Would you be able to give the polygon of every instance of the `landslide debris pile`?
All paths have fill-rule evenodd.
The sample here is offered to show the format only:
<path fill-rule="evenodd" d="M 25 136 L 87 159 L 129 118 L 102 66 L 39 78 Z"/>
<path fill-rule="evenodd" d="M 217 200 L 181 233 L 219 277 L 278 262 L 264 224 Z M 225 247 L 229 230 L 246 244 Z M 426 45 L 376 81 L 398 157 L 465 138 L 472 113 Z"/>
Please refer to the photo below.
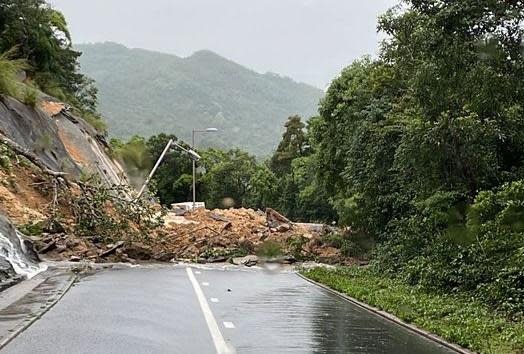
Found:
<path fill-rule="evenodd" d="M 269 262 L 288 263 L 305 260 L 314 260 L 326 263 L 349 263 L 353 260 L 343 256 L 339 248 L 332 247 L 325 239 L 333 230 L 325 225 L 293 223 L 272 209 L 268 209 L 264 212 L 247 209 L 210 210 L 199 209 L 188 213 L 168 212 L 164 217 L 164 225 L 145 239 L 138 241 L 125 238 L 112 243 L 99 242 L 95 239 L 87 239 L 68 234 L 59 229 L 54 232 L 47 227 L 43 237 L 36 240 L 40 252 L 50 259 L 78 261 L 83 260 L 98 262 L 172 261 L 227 262 L 251 266 L 263 261 Z"/>
<path fill-rule="evenodd" d="M 258 255 L 266 259 L 283 262 L 293 262 L 297 260 L 313 259 L 324 262 L 340 262 L 343 258 L 339 249 L 331 247 L 322 241 L 323 237 L 331 231 L 329 227 L 320 225 L 294 223 L 275 211 L 268 208 L 266 212 L 240 208 L 242 209 L 212 210 L 199 209 L 194 212 L 181 216 L 174 213 L 168 213 L 165 218 L 165 240 L 166 251 L 175 255 L 177 259 L 195 259 L 206 262 L 236 260 L 236 257 L 248 255 Z"/>

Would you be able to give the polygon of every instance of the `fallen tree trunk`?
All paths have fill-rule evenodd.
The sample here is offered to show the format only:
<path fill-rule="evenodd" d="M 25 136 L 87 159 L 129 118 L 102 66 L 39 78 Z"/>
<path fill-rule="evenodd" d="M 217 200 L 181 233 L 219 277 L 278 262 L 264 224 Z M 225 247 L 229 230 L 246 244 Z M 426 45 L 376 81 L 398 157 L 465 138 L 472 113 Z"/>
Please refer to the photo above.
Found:
<path fill-rule="evenodd" d="M 0 134 L 0 143 L 1 143 L 7 146 L 11 149 L 16 153 L 28 159 L 32 163 L 42 170 L 42 172 L 55 178 L 63 178 L 67 183 L 66 177 L 67 173 L 54 171 L 46 167 L 43 161 L 31 151 L 21 146 L 1 133 Z"/>

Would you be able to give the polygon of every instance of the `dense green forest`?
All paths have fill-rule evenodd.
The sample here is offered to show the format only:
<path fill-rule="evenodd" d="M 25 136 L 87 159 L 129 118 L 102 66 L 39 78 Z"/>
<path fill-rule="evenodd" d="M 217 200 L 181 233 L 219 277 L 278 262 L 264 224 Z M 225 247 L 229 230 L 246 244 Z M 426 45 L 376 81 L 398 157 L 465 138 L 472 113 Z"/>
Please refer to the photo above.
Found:
<path fill-rule="evenodd" d="M 341 236 L 341 243 L 361 244 L 360 251 L 371 258 L 374 269 L 430 291 L 468 294 L 479 301 L 516 318 L 521 318 L 524 312 L 524 62 L 522 45 L 524 6 L 521 2 L 470 1 L 452 2 L 406 0 L 407 8 L 391 10 L 379 19 L 379 29 L 388 35 L 377 59 L 364 58 L 351 64 L 332 83 L 320 106 L 319 115 L 304 123 L 298 116 L 289 119 L 281 142 L 273 156 L 262 163 L 243 151 L 203 150 L 198 189 L 199 194 L 209 207 L 224 207 L 223 198 L 232 198 L 235 206 L 259 208 L 271 206 L 297 220 L 336 221 L 352 229 Z M 187 159 L 171 160 L 157 180 L 158 196 L 165 203 L 188 199 L 190 191 L 190 167 Z M 144 143 L 156 158 L 168 136 L 158 136 Z"/>
<path fill-rule="evenodd" d="M 317 105 L 323 94 L 322 90 L 273 74 L 259 74 L 209 51 L 200 51 L 187 58 L 139 49 L 129 49 L 114 42 L 74 46 L 83 53 L 80 59 L 83 72 L 94 78 L 99 89 L 100 110 L 106 116 L 112 137 L 128 138 L 136 134 L 146 137 L 161 133 L 174 134 L 189 141 L 191 137 L 191 130 L 212 127 L 218 128 L 220 133 L 207 136 L 200 145 L 222 148 L 238 147 L 258 156 L 268 155 L 275 149 L 282 131 L 282 125 L 288 116 L 296 113 L 308 116 L 315 114 Z"/>

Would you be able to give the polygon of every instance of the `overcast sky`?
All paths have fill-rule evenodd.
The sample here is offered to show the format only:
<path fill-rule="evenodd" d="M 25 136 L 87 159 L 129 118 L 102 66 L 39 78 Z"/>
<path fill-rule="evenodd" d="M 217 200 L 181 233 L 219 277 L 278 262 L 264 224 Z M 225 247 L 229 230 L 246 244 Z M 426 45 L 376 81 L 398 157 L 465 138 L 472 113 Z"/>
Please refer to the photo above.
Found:
<path fill-rule="evenodd" d="M 250 68 L 263 73 L 270 71 L 323 88 L 351 61 L 365 54 L 376 54 L 380 37 L 376 32 L 376 17 L 396 4 L 399 0 L 81 0 L 50 0 L 51 4 L 66 15 L 75 43 L 110 41 L 118 42 L 130 47 L 147 49 L 187 56 L 200 49 L 208 49 Z"/>

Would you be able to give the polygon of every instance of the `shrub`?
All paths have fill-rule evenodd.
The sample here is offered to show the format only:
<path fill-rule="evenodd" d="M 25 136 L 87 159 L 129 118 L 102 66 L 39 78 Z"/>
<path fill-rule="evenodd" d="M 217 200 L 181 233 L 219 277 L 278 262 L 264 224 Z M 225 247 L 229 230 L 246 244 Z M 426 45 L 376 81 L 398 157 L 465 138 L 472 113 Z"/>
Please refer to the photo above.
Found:
<path fill-rule="evenodd" d="M 348 230 L 341 233 L 339 232 L 333 232 L 325 236 L 322 241 L 328 246 L 338 248 L 344 256 L 350 257 L 367 258 L 369 257 L 374 246 L 374 240 L 369 234 L 362 232 L 355 232 Z"/>
<path fill-rule="evenodd" d="M 22 84 L 17 81 L 17 75 L 23 70 L 27 69 L 27 64 L 25 60 L 17 59 L 13 59 L 16 48 L 14 48 L 9 51 L 0 54 L 0 94 L 8 95 L 13 97 L 20 98 L 20 87 Z"/>
<path fill-rule="evenodd" d="M 268 257 L 269 258 L 279 256 L 283 254 L 281 245 L 277 242 L 273 241 L 264 241 L 259 247 L 257 251 L 257 255 L 264 257 Z"/>
<path fill-rule="evenodd" d="M 438 193 L 419 205 L 416 212 L 412 215 L 393 222 L 389 224 L 387 240 L 377 248 L 372 265 L 376 270 L 400 276 L 411 285 L 420 285 L 425 288 L 440 292 L 467 292 L 484 303 L 518 317 L 524 316 L 524 181 L 520 180 L 503 186 L 499 190 L 480 192 L 469 207 L 464 207 L 461 196 L 453 193 Z"/>
<path fill-rule="evenodd" d="M 36 107 L 39 99 L 39 94 L 37 90 L 29 87 L 26 87 L 24 91 L 23 101 L 25 104 L 30 106 L 34 108 Z"/>

